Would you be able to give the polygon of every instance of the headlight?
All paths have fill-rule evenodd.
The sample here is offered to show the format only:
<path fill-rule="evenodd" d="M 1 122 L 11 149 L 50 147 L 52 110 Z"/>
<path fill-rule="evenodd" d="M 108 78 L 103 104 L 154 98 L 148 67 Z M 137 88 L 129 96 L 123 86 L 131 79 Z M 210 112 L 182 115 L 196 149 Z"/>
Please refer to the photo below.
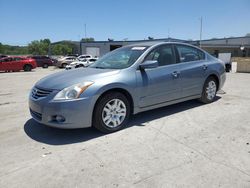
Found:
<path fill-rule="evenodd" d="M 54 98 L 54 100 L 70 100 L 79 98 L 80 94 L 81 94 L 90 86 L 95 82 L 87 81 L 87 82 L 76 84 L 72 86 L 66 88 L 60 91 Z"/>

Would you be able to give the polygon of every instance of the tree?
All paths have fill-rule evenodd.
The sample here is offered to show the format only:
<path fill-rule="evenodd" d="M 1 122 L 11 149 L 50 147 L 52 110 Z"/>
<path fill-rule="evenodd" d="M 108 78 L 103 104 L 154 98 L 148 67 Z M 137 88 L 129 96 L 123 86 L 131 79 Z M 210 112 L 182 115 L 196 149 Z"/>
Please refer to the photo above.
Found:
<path fill-rule="evenodd" d="M 36 40 L 35 40 L 28 44 L 28 48 L 29 52 L 30 53 L 34 55 L 47 55 L 49 51 L 50 45 L 51 43 L 49 39 L 41 39 L 40 41 Z"/>
<path fill-rule="evenodd" d="M 27 46 L 17 46 L 5 45 L 0 43 L 0 54 L 13 55 L 26 55 L 28 54 L 28 50 Z"/>
<path fill-rule="evenodd" d="M 65 44 L 56 44 L 52 46 L 52 54 L 55 55 L 62 55 L 71 54 L 72 52 L 72 48 L 68 46 L 70 45 Z"/>
<path fill-rule="evenodd" d="M 91 42 L 95 41 L 95 39 L 91 37 L 89 38 L 83 38 L 82 37 L 81 42 Z"/>
<path fill-rule="evenodd" d="M 2 52 L 3 50 L 3 46 L 1 42 L 0 45 L 0 54 L 4 52 Z"/>

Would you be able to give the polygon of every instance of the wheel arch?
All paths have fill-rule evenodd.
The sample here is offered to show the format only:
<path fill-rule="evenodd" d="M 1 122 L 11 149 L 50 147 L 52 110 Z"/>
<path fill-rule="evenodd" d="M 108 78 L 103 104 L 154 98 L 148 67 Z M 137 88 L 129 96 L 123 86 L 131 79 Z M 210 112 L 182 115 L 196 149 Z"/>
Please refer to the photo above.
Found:
<path fill-rule="evenodd" d="M 26 66 L 30 66 L 31 68 L 32 69 L 33 69 L 33 65 L 28 63 L 25 63 L 23 66 L 23 70 L 25 67 Z"/>
<path fill-rule="evenodd" d="M 131 114 L 133 114 L 134 108 L 134 100 L 130 92 L 126 89 L 119 87 L 114 87 L 116 88 L 111 88 L 104 91 L 100 94 L 95 103 L 92 115 L 93 116 L 96 106 L 101 98 L 105 95 L 111 92 L 118 92 L 123 94 L 129 101 L 131 109 Z"/>
<path fill-rule="evenodd" d="M 209 78 L 214 78 L 216 81 L 217 87 L 217 91 L 220 87 L 218 86 L 220 86 L 220 82 L 219 77 L 217 74 L 213 73 L 212 73 L 208 75 L 205 81 Z"/>

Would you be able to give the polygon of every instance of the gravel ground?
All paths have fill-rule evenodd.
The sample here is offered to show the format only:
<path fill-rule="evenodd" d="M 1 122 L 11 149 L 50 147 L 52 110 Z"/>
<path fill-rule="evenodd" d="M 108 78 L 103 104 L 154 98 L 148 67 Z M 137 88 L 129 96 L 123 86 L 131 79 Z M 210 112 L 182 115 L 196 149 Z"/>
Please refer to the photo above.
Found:
<path fill-rule="evenodd" d="M 227 80 L 223 89 L 218 96 L 217 101 L 211 104 L 204 105 L 194 100 L 142 113 L 133 117 L 128 127 L 121 131 L 107 135 L 102 134 L 92 128 L 72 130 L 62 130 L 50 128 L 35 122 L 31 119 L 28 109 L 28 94 L 34 83 L 44 76 L 61 70 L 50 68 L 48 69 L 38 69 L 32 72 L 0 73 L 0 162 L 0 187 L 109 187 L 222 187 L 250 187 L 250 78 L 250 74 L 231 73 L 227 74 Z"/>

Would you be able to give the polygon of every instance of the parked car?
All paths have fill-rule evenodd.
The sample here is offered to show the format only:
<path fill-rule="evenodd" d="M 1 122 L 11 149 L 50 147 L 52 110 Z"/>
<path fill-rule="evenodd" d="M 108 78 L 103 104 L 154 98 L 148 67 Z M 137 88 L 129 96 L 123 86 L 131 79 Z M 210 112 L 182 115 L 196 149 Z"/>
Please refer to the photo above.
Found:
<path fill-rule="evenodd" d="M 6 57 L 7 57 L 9 56 L 0 54 L 0 59 Z"/>
<path fill-rule="evenodd" d="M 18 71 L 22 70 L 27 71 L 31 71 L 31 70 L 36 68 L 37 67 L 36 63 L 34 59 L 22 57 L 14 56 L 12 57 L 7 57 L 0 59 L 0 71 Z"/>
<path fill-rule="evenodd" d="M 159 43 L 151 42 L 149 43 L 143 43 L 127 46 L 117 49 L 105 55 L 93 64 L 86 68 L 59 72 L 44 78 L 36 83 L 31 91 L 29 99 L 29 106 L 32 117 L 40 123 L 50 126 L 60 128 L 81 128 L 93 126 L 99 130 L 108 133 L 120 130 L 127 124 L 130 117 L 133 114 L 193 99 L 198 99 L 205 103 L 210 103 L 216 100 L 216 92 L 222 88 L 226 79 L 225 68 L 222 62 L 207 53 L 201 49 L 184 43 L 173 43 L 169 42 Z"/>
<path fill-rule="evenodd" d="M 65 57 L 64 57 L 58 60 L 56 66 L 60 68 L 66 68 L 66 66 L 73 62 L 77 60 L 77 58 L 72 56 L 70 57 L 71 56 L 67 56 Z"/>
<path fill-rule="evenodd" d="M 85 61 L 89 59 L 93 58 L 92 55 L 85 54 L 83 55 L 78 56 L 78 59 L 81 61 Z"/>
<path fill-rule="evenodd" d="M 80 55 L 76 54 L 68 54 L 65 56 L 72 57 L 78 57 Z"/>
<path fill-rule="evenodd" d="M 49 57 L 48 56 L 36 55 L 31 55 L 33 56 L 28 56 L 26 57 L 31 58 L 35 60 L 36 62 L 38 67 L 48 68 L 48 66 L 52 66 L 54 65 L 54 61 Z"/>
<path fill-rule="evenodd" d="M 225 68 L 226 72 L 230 72 L 232 68 L 231 53 L 219 53 L 218 55 L 218 59 L 219 59 L 224 62 L 225 66 Z"/>
<path fill-rule="evenodd" d="M 67 65 L 65 69 L 68 70 L 76 68 L 85 67 L 86 67 L 92 64 L 96 61 L 97 61 L 98 58 L 91 58 L 89 59 L 87 61 L 87 59 L 80 61 L 78 60 L 73 62 L 68 65 Z"/>

